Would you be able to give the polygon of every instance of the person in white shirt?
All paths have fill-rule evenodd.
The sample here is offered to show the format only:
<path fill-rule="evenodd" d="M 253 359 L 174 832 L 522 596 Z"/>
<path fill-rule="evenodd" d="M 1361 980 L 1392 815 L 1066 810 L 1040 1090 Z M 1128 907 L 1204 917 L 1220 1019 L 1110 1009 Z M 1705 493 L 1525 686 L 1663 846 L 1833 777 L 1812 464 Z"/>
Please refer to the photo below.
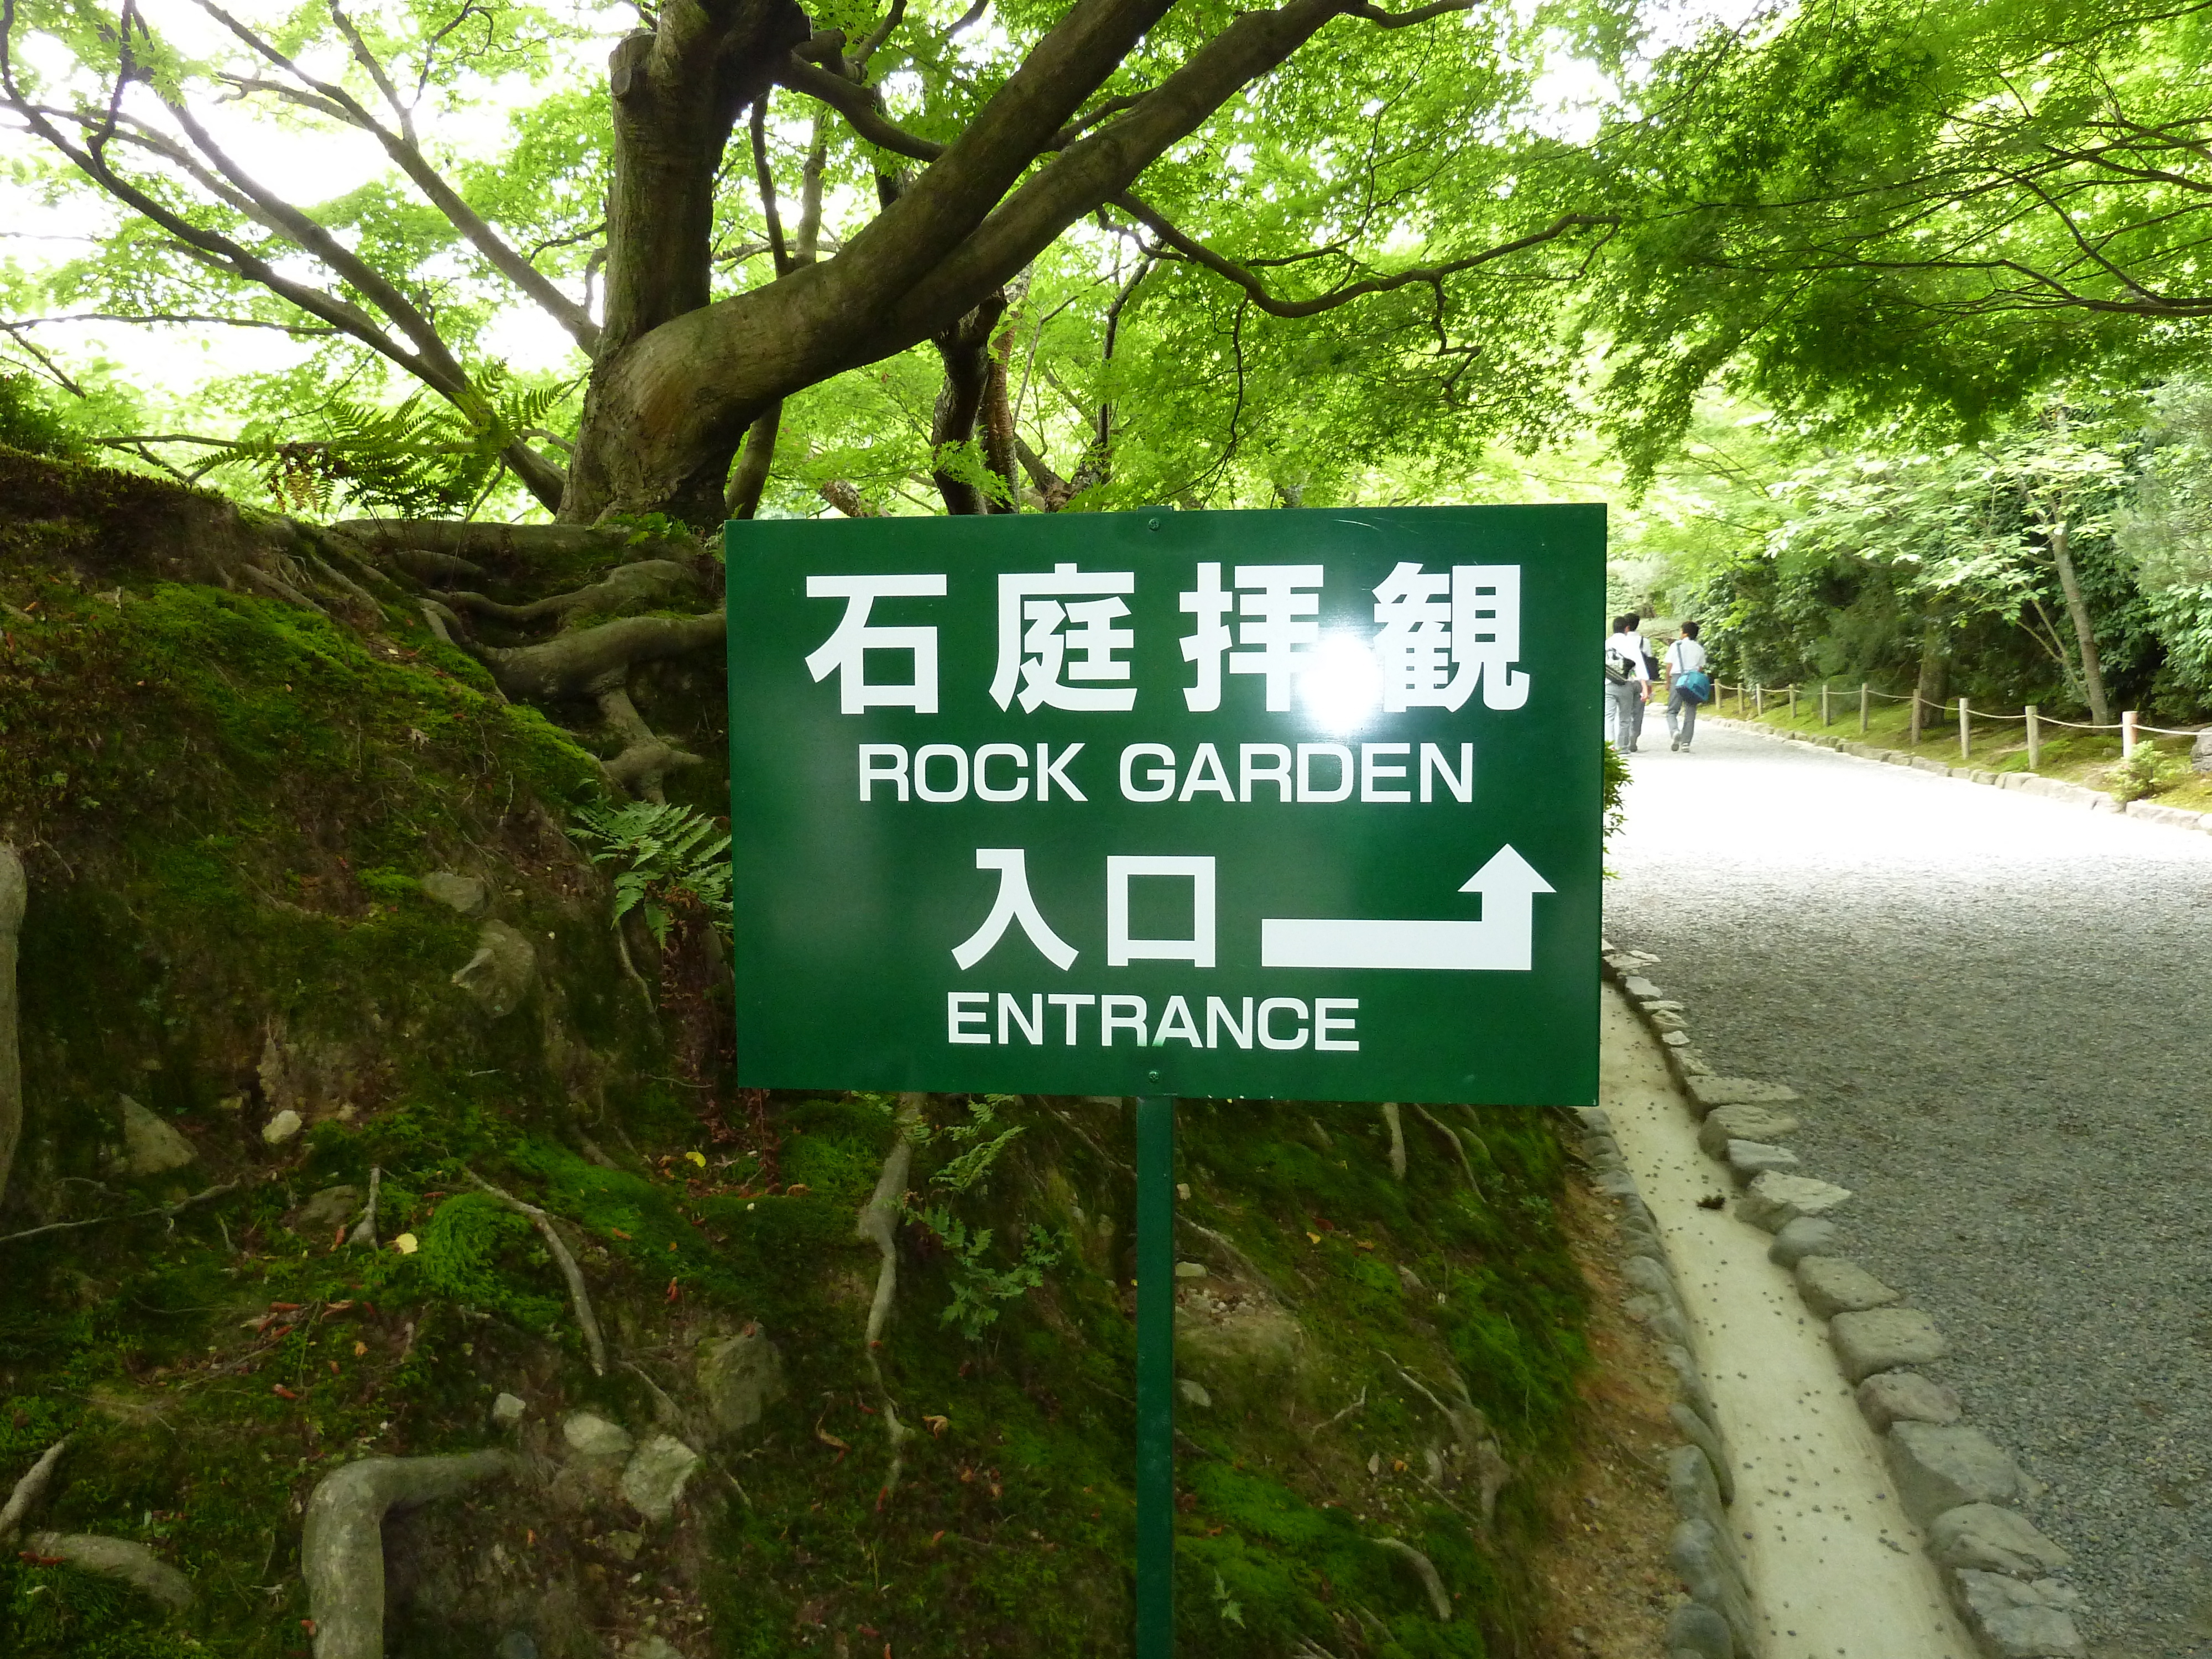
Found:
<path fill-rule="evenodd" d="M 1699 625 L 1695 620 L 1683 623 L 1680 635 L 1668 648 L 1666 659 L 1668 691 L 1665 709 L 1671 739 L 1670 749 L 1689 750 L 1693 738 L 1698 710 L 1704 698 L 1692 693 L 1684 684 L 1686 675 L 1706 676 L 1708 654 L 1698 641 Z M 1698 688 L 1710 694 L 1710 681 L 1707 678 Z"/>
<path fill-rule="evenodd" d="M 1613 745 L 1620 753 L 1635 753 L 1652 681 L 1649 652 L 1637 629 L 1639 618 L 1632 614 L 1615 617 L 1605 649 L 1607 702 L 1613 712 Z"/>

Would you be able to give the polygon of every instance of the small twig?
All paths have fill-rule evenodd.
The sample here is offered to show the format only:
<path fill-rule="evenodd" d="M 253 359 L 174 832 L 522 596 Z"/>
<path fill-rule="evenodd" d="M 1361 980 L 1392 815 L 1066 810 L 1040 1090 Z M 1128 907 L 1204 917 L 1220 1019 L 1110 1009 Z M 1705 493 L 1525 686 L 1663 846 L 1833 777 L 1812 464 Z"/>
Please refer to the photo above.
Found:
<path fill-rule="evenodd" d="M 1363 1408 L 1367 1402 L 1368 1389 L 1364 1383 L 1356 1399 L 1309 1431 L 1309 1438 L 1316 1437 L 1356 1412 Z"/>
<path fill-rule="evenodd" d="M 5 1505 L 0 1507 L 0 1549 L 10 1543 L 43 1497 L 70 1437 L 65 1436 L 49 1448 L 15 1485 Z"/>
<path fill-rule="evenodd" d="M 512 1196 L 463 1165 L 463 1173 L 481 1189 L 518 1212 L 530 1218 L 547 1243 L 567 1282 L 595 1375 L 605 1376 L 606 1370 L 605 1347 L 580 1269 L 544 1210 Z"/>
<path fill-rule="evenodd" d="M 858 1217 L 856 1236 L 876 1245 L 879 1255 L 879 1271 L 865 1328 L 864 1357 L 875 1385 L 891 1460 L 877 1501 L 879 1508 L 895 1490 L 903 1468 L 903 1445 L 913 1432 L 900 1421 L 876 1353 L 895 1300 L 897 1281 L 896 1221 L 911 1166 L 915 1129 L 921 1121 L 923 1095 L 908 1092 L 901 1096 L 896 1139 L 884 1160 L 876 1187 Z"/>
<path fill-rule="evenodd" d="M 53 1223 L 0 1237 L 1 1246 L 52 1233 L 88 1228 L 112 1223 L 158 1217 L 172 1218 L 185 1210 L 237 1191 L 241 1183 L 231 1182 L 216 1186 L 171 1204 L 132 1212 L 72 1222 Z"/>
<path fill-rule="evenodd" d="M 377 1218 L 380 1201 L 380 1165 L 373 1165 L 370 1174 L 368 1196 L 362 1216 L 349 1237 L 348 1243 L 352 1245 L 365 1245 L 373 1249 L 378 1248 Z"/>

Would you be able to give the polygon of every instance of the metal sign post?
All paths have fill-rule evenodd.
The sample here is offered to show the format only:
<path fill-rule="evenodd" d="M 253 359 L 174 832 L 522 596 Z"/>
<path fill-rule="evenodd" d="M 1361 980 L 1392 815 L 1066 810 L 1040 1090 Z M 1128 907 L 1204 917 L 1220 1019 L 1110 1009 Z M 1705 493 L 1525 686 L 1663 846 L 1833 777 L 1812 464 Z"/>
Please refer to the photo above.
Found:
<path fill-rule="evenodd" d="M 1558 1104 L 1595 1098 L 1603 517 L 1595 506 L 1346 511 L 1155 513 L 732 524 L 726 534 L 738 1081 L 746 1086 L 1136 1096 L 1138 1103 L 1138 1652 L 1167 1659 L 1172 1632 L 1173 1099 L 1176 1096 Z"/>

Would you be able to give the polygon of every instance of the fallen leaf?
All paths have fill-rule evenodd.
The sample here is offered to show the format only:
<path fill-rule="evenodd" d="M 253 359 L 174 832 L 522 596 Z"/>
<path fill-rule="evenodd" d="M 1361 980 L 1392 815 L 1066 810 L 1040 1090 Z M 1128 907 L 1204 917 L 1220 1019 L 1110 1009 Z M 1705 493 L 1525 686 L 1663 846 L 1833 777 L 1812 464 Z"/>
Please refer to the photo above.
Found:
<path fill-rule="evenodd" d="M 672 1304 L 680 1299 L 681 1294 L 679 1281 L 672 1277 L 668 1285 L 664 1301 Z"/>
<path fill-rule="evenodd" d="M 356 1358 L 364 1356 L 368 1351 L 364 1341 L 356 1340 L 353 1351 Z"/>
<path fill-rule="evenodd" d="M 536 1534 L 534 1528 L 526 1528 L 526 1541 L 527 1546 L 534 1547 L 536 1541 Z"/>
<path fill-rule="evenodd" d="M 791 1196 L 804 1195 L 811 1193 L 811 1188 L 806 1183 L 795 1183 L 785 1188 L 785 1195 Z"/>
<path fill-rule="evenodd" d="M 311 1637 L 318 1633 L 317 1622 L 312 1618 L 303 1618 L 300 1622 L 302 1629 Z"/>
<path fill-rule="evenodd" d="M 938 1547 L 945 1534 L 942 1528 L 933 1534 L 930 1540 L 929 1547 L 933 1548 Z"/>
<path fill-rule="evenodd" d="M 929 1428 L 933 1436 L 942 1436 L 949 1427 L 949 1419 L 946 1416 L 924 1413 L 922 1420 Z"/>
<path fill-rule="evenodd" d="M 343 1246 L 348 1231 L 347 1227 L 342 1224 L 337 1228 L 331 1249 L 333 1252 Z"/>
<path fill-rule="evenodd" d="M 356 1304 L 352 1300 L 349 1299 L 327 1304 L 325 1310 L 326 1315 L 340 1313 L 349 1310 Z"/>
<path fill-rule="evenodd" d="M 331 1374 L 335 1376 L 340 1374 L 340 1368 L 338 1364 L 335 1359 L 326 1362 Z"/>
<path fill-rule="evenodd" d="M 818 1441 L 838 1449 L 841 1453 L 849 1451 L 851 1448 L 847 1441 L 826 1431 L 818 1419 L 814 1433 Z"/>
<path fill-rule="evenodd" d="M 1372 1251 L 1376 1247 L 1370 1242 L 1360 1241 L 1356 1243 L 1355 1248 L 1363 1250 Z"/>
<path fill-rule="evenodd" d="M 684 1156 L 701 1169 L 705 1168 L 707 1161 L 703 1154 L 696 1151 L 689 1151 Z"/>
<path fill-rule="evenodd" d="M 394 1249 L 404 1255 L 411 1255 L 416 1253 L 419 1248 L 419 1242 L 412 1232 L 403 1232 L 392 1241 Z"/>
<path fill-rule="evenodd" d="M 621 1229 L 610 1227 L 609 1231 L 612 1237 L 626 1241 L 630 1241 L 634 1236 Z"/>
<path fill-rule="evenodd" d="M 1321 1242 L 1320 1234 L 1309 1231 L 1306 1235 L 1310 1243 L 1316 1245 Z"/>
<path fill-rule="evenodd" d="M 295 1401 L 300 1397 L 295 1392 L 282 1384 L 274 1384 L 271 1391 L 277 1395 L 289 1401 Z"/>
<path fill-rule="evenodd" d="M 304 1305 L 299 1303 L 279 1301 L 272 1301 L 269 1305 L 271 1311 L 297 1311 Z"/>

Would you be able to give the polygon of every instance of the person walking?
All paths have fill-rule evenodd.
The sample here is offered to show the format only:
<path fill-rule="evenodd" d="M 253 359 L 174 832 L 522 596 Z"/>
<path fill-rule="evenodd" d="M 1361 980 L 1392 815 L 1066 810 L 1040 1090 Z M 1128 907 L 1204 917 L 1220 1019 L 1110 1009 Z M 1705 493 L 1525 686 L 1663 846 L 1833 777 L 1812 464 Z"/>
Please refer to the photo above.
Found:
<path fill-rule="evenodd" d="M 1636 752 L 1652 673 L 1648 647 L 1637 631 L 1639 617 L 1630 614 L 1615 617 L 1605 651 L 1607 700 L 1613 712 L 1613 744 L 1617 751 L 1626 754 Z"/>
<path fill-rule="evenodd" d="M 1693 620 L 1683 623 L 1680 636 L 1668 649 L 1666 661 L 1668 681 L 1666 714 L 1673 750 L 1687 751 L 1692 746 L 1698 708 L 1711 696 L 1711 682 L 1707 669 L 1707 653 L 1698 640 L 1699 624 Z"/>

